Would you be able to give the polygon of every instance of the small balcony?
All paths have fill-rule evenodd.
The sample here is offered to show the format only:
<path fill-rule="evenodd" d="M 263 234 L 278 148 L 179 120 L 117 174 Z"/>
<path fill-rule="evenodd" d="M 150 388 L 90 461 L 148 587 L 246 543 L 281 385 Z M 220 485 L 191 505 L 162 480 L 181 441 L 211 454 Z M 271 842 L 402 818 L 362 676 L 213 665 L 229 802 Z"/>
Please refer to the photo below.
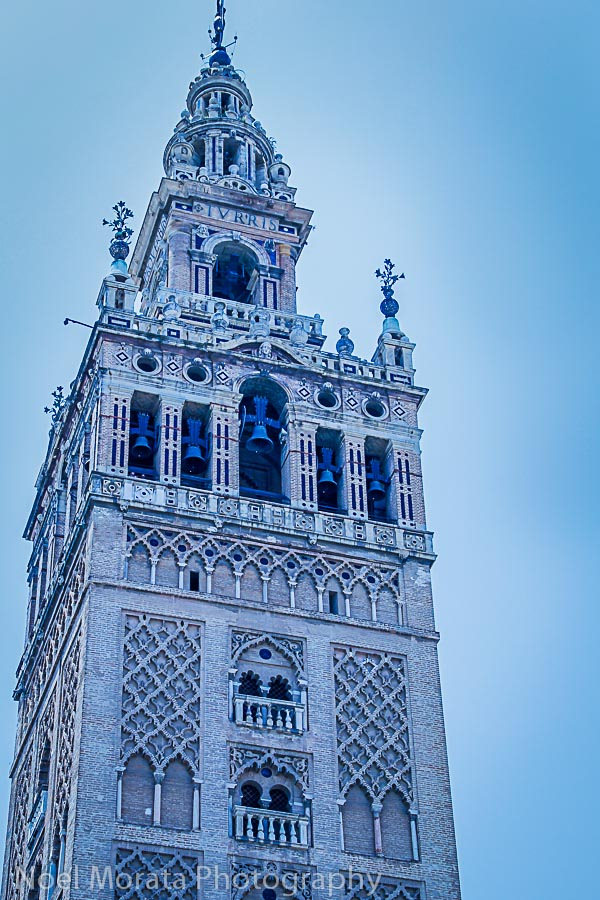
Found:
<path fill-rule="evenodd" d="M 252 696 L 235 693 L 233 701 L 234 721 L 239 725 L 268 730 L 278 730 L 301 735 L 306 729 L 305 714 L 305 706 L 298 702 Z"/>
<path fill-rule="evenodd" d="M 39 792 L 28 823 L 28 846 L 31 847 L 35 842 L 44 825 L 48 801 L 48 793 L 46 789 Z"/>
<path fill-rule="evenodd" d="M 238 840 L 253 843 L 274 845 L 283 847 L 308 848 L 309 844 L 309 817 L 290 813 L 238 806 L 234 807 L 234 837 Z"/>

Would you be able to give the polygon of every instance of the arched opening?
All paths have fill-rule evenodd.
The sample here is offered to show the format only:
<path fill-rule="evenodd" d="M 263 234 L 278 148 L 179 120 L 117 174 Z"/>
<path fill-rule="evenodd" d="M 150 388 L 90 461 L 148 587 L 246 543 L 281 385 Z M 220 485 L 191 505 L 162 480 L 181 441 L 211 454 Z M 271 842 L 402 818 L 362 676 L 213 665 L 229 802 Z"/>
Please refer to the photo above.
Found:
<path fill-rule="evenodd" d="M 277 675 L 272 677 L 269 684 L 268 695 L 269 698 L 288 702 L 292 702 L 292 690 L 288 679 L 281 675 Z"/>
<path fill-rule="evenodd" d="M 238 242 L 231 241 L 218 244 L 214 251 L 216 258 L 213 277 L 213 296 L 226 300 L 243 303 L 251 303 L 258 280 L 258 258 L 251 250 Z"/>
<path fill-rule="evenodd" d="M 167 767 L 163 781 L 161 799 L 161 825 L 165 827 L 191 831 L 193 823 L 193 781 L 192 776 L 187 766 L 179 760 L 173 760 Z"/>
<path fill-rule="evenodd" d="M 240 679 L 239 693 L 245 696 L 260 697 L 262 696 L 261 683 L 261 677 L 251 670 L 243 673 Z"/>
<path fill-rule="evenodd" d="M 158 398 L 152 395 L 135 392 L 132 399 L 129 443 L 128 466 L 129 474 L 148 479 L 155 479 L 157 475 L 158 432 L 157 425 L 157 416 Z"/>
<path fill-rule="evenodd" d="M 224 142 L 223 157 L 223 174 L 236 174 L 238 169 L 231 170 L 233 166 L 239 167 L 240 159 L 240 151 L 242 146 L 240 142 L 234 138 L 226 138 Z"/>
<path fill-rule="evenodd" d="M 284 425 L 286 394 L 272 379 L 251 378 L 242 387 L 243 398 L 240 408 L 240 442 L 239 459 L 240 491 L 243 496 L 260 497 L 277 502 L 290 502 L 284 491 L 287 482 L 287 450 L 287 434 Z"/>
<path fill-rule="evenodd" d="M 283 786 L 276 786 L 270 790 L 269 795 L 270 796 L 269 809 L 273 811 L 284 812 L 291 812 L 290 798 L 289 793 Z"/>
<path fill-rule="evenodd" d="M 208 423 L 210 414 L 210 408 L 187 402 L 184 406 L 182 421 L 181 452 L 181 485 L 206 489 L 210 487 L 210 459 L 211 443 L 209 435 Z M 188 367 L 188 377 L 191 367 Z"/>
<path fill-rule="evenodd" d="M 327 429 L 318 429 L 316 439 L 318 466 L 318 508 L 322 511 L 339 512 L 343 511 L 343 464 L 342 441 L 341 433 Z"/>
<path fill-rule="evenodd" d="M 246 808 L 257 809 L 261 808 L 261 802 L 262 796 L 260 788 L 254 782 L 246 782 L 241 789 L 241 805 Z"/>
<path fill-rule="evenodd" d="M 390 469 L 393 465 L 389 442 L 373 438 L 368 438 L 365 445 L 368 512 L 370 520 L 387 522 L 394 520 L 391 511 L 391 474 Z"/>
<path fill-rule="evenodd" d="M 148 584 L 151 579 L 151 566 L 149 553 L 146 547 L 142 544 L 137 544 L 133 549 L 128 560 L 127 574 L 128 580 L 132 582 Z"/>
<path fill-rule="evenodd" d="M 349 791 L 342 812 L 344 840 L 344 847 L 347 852 L 370 856 L 375 855 L 374 829 L 374 821 L 371 803 L 365 791 L 355 783 Z"/>
<path fill-rule="evenodd" d="M 153 820 L 154 788 L 154 776 L 151 766 L 143 756 L 137 755 L 130 759 L 123 775 L 122 792 L 122 817 L 125 822 L 142 825 L 151 825 Z"/>
<path fill-rule="evenodd" d="M 384 857 L 401 860 L 411 860 L 413 856 L 410 816 L 403 798 L 395 791 L 391 791 L 385 797 L 381 814 L 381 824 L 383 851 Z"/>

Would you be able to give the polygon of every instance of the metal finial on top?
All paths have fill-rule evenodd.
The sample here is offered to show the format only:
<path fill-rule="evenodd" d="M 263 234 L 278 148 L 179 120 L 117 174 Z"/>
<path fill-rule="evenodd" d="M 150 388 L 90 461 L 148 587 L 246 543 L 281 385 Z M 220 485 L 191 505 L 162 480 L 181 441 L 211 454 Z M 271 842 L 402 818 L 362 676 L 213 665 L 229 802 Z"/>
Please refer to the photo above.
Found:
<path fill-rule="evenodd" d="M 123 201 L 120 201 L 112 207 L 115 213 L 115 218 L 111 221 L 104 218 L 102 224 L 111 228 L 114 233 L 109 247 L 109 251 L 114 260 L 113 267 L 120 274 L 127 275 L 127 265 L 125 261 L 130 251 L 130 240 L 134 230 L 127 225 L 127 220 L 133 217 L 133 212 L 127 207 Z"/>
<path fill-rule="evenodd" d="M 394 274 L 395 264 L 389 259 L 385 259 L 383 271 L 378 268 L 375 273 L 376 277 L 381 281 L 381 288 L 384 298 L 380 305 L 381 312 L 385 317 L 385 321 L 383 327 L 384 331 L 399 330 L 399 325 L 395 317 L 399 310 L 399 305 L 394 296 L 394 286 L 398 280 L 406 278 L 403 272 L 400 275 Z"/>

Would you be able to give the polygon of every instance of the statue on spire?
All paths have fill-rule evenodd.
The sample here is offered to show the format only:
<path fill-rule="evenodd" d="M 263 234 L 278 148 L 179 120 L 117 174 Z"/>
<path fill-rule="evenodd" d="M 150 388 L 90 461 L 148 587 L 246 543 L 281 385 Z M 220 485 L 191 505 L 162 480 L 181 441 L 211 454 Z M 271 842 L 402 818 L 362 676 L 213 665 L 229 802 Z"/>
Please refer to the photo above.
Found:
<path fill-rule="evenodd" d="M 213 51 L 210 57 L 210 64 L 215 65 L 226 66 L 231 64 L 231 60 L 223 43 L 225 27 L 225 17 L 226 9 L 224 4 L 224 0 L 217 0 L 217 9 L 213 24 L 213 28 L 209 29 L 209 33 L 213 47 Z"/>

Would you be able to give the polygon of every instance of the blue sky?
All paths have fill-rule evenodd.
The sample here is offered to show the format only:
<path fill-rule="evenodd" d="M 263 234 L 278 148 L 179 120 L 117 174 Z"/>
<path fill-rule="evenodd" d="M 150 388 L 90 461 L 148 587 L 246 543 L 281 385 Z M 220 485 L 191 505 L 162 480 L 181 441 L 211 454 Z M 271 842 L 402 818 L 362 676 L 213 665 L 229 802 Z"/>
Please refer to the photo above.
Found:
<path fill-rule="evenodd" d="M 450 2 L 228 0 L 230 28 L 241 36 L 235 63 L 246 72 L 257 114 L 290 163 L 300 203 L 314 209 L 316 229 L 299 267 L 299 308 L 324 315 L 332 349 L 339 326 L 349 325 L 359 354 L 370 357 L 380 325 L 374 269 L 390 255 L 408 275 L 399 292 L 402 327 L 417 344 L 418 382 L 431 388 L 421 418 L 429 520 L 440 556 L 434 572 L 446 716 L 464 896 L 467 900 L 564 900 L 596 887 L 598 779 L 594 763 L 598 738 L 597 591 L 592 565 L 598 556 L 598 311 L 599 7 L 583 0 L 457 0 Z M 4 513 L 0 523 L 5 588 L 0 646 L 0 772 L 6 772 L 12 755 L 14 710 L 10 697 L 23 634 L 27 548 L 21 538 L 50 424 L 42 411 L 56 384 L 68 384 L 75 373 L 88 332 L 61 325 L 66 315 L 92 322 L 98 288 L 109 262 L 101 220 L 121 197 L 136 211 L 137 225 L 162 173 L 162 153 L 199 65 L 213 11 L 212 1 L 170 8 L 157 0 L 131 0 L 126 4 L 26 1 L 5 11 L 0 60 L 3 87 L 2 344 Z M 8 781 L 2 780 L 0 800 L 4 820 Z"/>

